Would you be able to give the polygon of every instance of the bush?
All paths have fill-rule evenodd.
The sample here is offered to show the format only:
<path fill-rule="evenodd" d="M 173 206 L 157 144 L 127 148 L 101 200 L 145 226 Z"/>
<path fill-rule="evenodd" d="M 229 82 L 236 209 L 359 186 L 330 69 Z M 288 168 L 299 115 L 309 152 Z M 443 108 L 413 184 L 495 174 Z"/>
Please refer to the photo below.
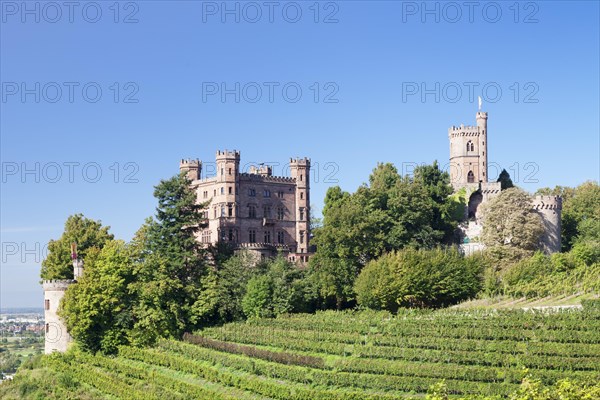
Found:
<path fill-rule="evenodd" d="M 454 249 L 422 250 L 406 249 L 401 251 L 389 253 L 367 264 L 357 279 L 355 289 L 359 304 L 369 308 L 395 311 L 400 307 L 439 307 L 451 305 L 474 296 L 482 288 L 482 276 L 483 266 L 479 257 L 464 257 Z"/>

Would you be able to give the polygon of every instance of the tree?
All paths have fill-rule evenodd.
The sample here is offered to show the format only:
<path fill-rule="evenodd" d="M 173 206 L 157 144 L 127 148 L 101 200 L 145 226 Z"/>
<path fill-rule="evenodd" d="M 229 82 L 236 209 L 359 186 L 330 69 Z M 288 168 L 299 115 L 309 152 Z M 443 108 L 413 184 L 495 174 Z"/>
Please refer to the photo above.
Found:
<path fill-rule="evenodd" d="M 525 192 L 517 188 L 511 188 L 501 192 L 497 197 L 482 205 L 483 223 L 482 242 L 489 248 L 503 248 L 511 252 L 523 251 L 530 255 L 540 248 L 540 238 L 543 232 L 542 218 L 532 208 L 532 198 Z"/>
<path fill-rule="evenodd" d="M 60 315 L 64 320 L 69 332 L 84 350 L 94 352 L 115 353 L 119 345 L 128 343 L 128 333 L 133 324 L 132 306 L 133 296 L 129 289 L 135 278 L 132 267 L 130 250 L 124 242 L 113 240 L 106 243 L 102 250 L 95 248 L 89 251 L 86 260 L 83 277 L 79 279 L 77 284 L 69 287 L 61 303 Z"/>
<path fill-rule="evenodd" d="M 210 270 L 208 274 L 203 278 L 203 289 L 199 300 L 194 306 L 199 307 L 198 314 L 205 315 L 204 321 L 214 323 L 235 321 L 244 319 L 245 315 L 242 305 L 242 300 L 245 294 L 248 283 L 251 278 L 262 272 L 265 267 L 255 265 L 254 255 L 246 252 L 241 252 L 223 262 L 215 268 Z"/>
<path fill-rule="evenodd" d="M 305 311 L 304 297 L 304 284 L 302 271 L 281 256 L 279 256 L 273 260 L 269 260 L 266 265 L 267 272 L 253 277 L 248 282 L 245 295 L 242 300 L 242 305 L 244 313 L 248 318 L 259 317 L 271 317 L 287 313 L 294 312 Z"/>
<path fill-rule="evenodd" d="M 190 182 L 184 173 L 170 179 L 162 181 L 156 186 L 154 196 L 159 200 L 155 220 L 147 224 L 140 260 L 134 267 L 137 280 L 133 288 L 138 298 L 133 310 L 136 318 L 132 334 L 134 342 L 138 344 L 150 344 L 160 337 L 179 337 L 185 332 L 199 327 L 203 316 L 197 314 L 195 303 L 199 300 L 203 285 L 202 279 L 208 272 L 203 250 L 196 239 L 196 234 L 204 222 L 201 211 L 205 205 L 196 204 L 196 195 L 190 186 Z"/>
<path fill-rule="evenodd" d="M 499 175 L 497 182 L 501 182 L 501 190 L 509 189 L 514 187 L 514 185 L 511 178 L 509 174 L 504 168 Z"/>
<path fill-rule="evenodd" d="M 400 307 L 438 307 L 450 305 L 473 296 L 481 289 L 483 266 L 479 258 L 464 257 L 455 249 L 449 249 L 417 250 L 408 248 L 403 250 L 388 253 L 376 260 L 371 261 L 361 272 L 355 284 L 357 299 L 360 305 L 375 309 L 384 309 L 390 311 L 395 311 Z"/>
<path fill-rule="evenodd" d="M 70 251 L 72 243 L 77 243 L 78 256 L 85 261 L 88 251 L 94 248 L 101 249 L 106 243 L 115 237 L 109 233 L 110 227 L 103 227 L 100 221 L 95 221 L 87 218 L 80 214 L 69 216 L 65 224 L 65 228 L 63 233 L 59 239 L 50 241 L 48 245 L 48 255 L 46 259 L 42 261 L 41 276 L 42 280 L 63 279 L 73 279 L 73 269 Z"/>

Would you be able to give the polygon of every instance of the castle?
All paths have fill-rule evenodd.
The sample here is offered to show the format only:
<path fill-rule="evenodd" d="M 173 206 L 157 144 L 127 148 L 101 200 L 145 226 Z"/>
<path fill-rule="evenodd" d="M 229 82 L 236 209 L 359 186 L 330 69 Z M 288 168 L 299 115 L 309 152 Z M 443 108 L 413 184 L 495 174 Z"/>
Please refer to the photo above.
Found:
<path fill-rule="evenodd" d="M 247 173 L 240 172 L 240 153 L 236 151 L 216 151 L 216 176 L 201 179 L 202 162 L 198 160 L 181 160 L 180 169 L 190 180 L 199 204 L 206 204 L 203 214 L 208 222 L 197 235 L 197 240 L 206 246 L 225 242 L 237 250 L 247 249 L 261 258 L 270 257 L 282 252 L 291 262 L 306 263 L 311 255 L 310 234 L 310 160 L 306 158 L 290 159 L 289 165 L 290 177 L 273 176 L 271 166 L 251 167 Z M 460 248 L 466 254 L 481 250 L 484 246 L 477 240 L 482 230 L 479 206 L 501 193 L 501 183 L 488 181 L 487 113 L 479 111 L 476 115 L 476 126 L 449 127 L 450 157 L 450 179 L 455 190 L 465 190 L 468 204 L 465 210 L 464 221 L 460 226 L 463 238 Z M 57 314 L 60 302 L 69 286 L 76 283 L 83 273 L 83 261 L 78 258 L 74 243 L 71 252 L 75 279 L 44 281 L 45 339 L 45 353 L 64 352 L 72 340 L 63 321 Z M 531 207 L 541 215 L 545 230 L 541 240 L 543 250 L 548 253 L 560 251 L 562 198 L 556 196 L 536 196 Z"/>
<path fill-rule="evenodd" d="M 247 173 L 240 172 L 240 151 L 226 151 L 216 152 L 216 176 L 208 178 L 201 179 L 202 165 L 201 160 L 180 160 L 180 171 L 186 173 L 197 196 L 198 203 L 207 204 L 204 215 L 208 222 L 207 226 L 198 233 L 198 241 L 207 245 L 221 243 L 228 243 L 236 250 L 247 249 L 261 258 L 274 256 L 279 252 L 294 262 L 306 263 L 310 256 L 310 160 L 306 158 L 290 159 L 289 168 L 291 177 L 273 176 L 271 167 L 264 165 L 258 167 L 252 166 Z"/>
<path fill-rule="evenodd" d="M 66 351 L 68 346 L 72 339 L 63 321 L 57 314 L 61 299 L 63 298 L 66 290 L 70 285 L 77 283 L 77 281 L 83 274 L 83 261 L 77 257 L 76 244 L 71 244 L 71 256 L 73 264 L 74 279 L 60 280 L 47 280 L 43 281 L 44 299 L 45 342 L 45 354 L 49 354 L 56 351 L 61 352 Z"/>
<path fill-rule="evenodd" d="M 487 126 L 488 116 L 487 112 L 478 111 L 476 115 L 476 126 L 453 126 L 449 128 L 448 133 L 450 148 L 450 179 L 455 190 L 465 189 L 468 204 L 465 210 L 464 222 L 459 226 L 463 240 L 460 246 L 462 251 L 467 254 L 483 249 L 483 244 L 478 241 L 482 231 L 481 216 L 478 207 L 501 193 L 501 182 L 489 182 L 488 167 L 488 131 Z M 541 249 L 547 253 L 559 252 L 561 247 L 561 220 L 562 198 L 558 196 L 535 196 L 532 206 L 541 217 L 544 229 L 541 239 Z"/>

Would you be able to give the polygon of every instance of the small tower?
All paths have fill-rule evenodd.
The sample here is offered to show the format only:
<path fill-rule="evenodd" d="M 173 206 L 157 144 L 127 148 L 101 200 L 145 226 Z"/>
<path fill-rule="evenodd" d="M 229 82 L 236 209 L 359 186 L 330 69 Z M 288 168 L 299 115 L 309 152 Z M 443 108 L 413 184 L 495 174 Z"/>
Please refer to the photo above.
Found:
<path fill-rule="evenodd" d="M 43 280 L 44 300 L 45 338 L 45 355 L 56 351 L 61 352 L 65 352 L 72 339 L 63 321 L 57 314 L 61 300 L 69 286 L 76 283 L 78 279 L 82 277 L 83 273 L 83 261 L 77 257 L 76 248 L 76 243 L 71 244 L 71 256 L 73 264 L 73 269 L 74 279 L 70 280 Z"/>
<path fill-rule="evenodd" d="M 201 176 L 202 164 L 198 159 L 194 160 L 188 159 L 182 159 L 180 162 L 180 172 L 186 172 L 188 178 L 192 181 L 199 180 Z"/>
<path fill-rule="evenodd" d="M 309 197 L 310 189 L 309 185 L 310 177 L 310 159 L 305 158 L 299 159 L 290 159 L 290 171 L 291 177 L 295 179 L 296 189 L 296 228 L 297 253 L 309 253 L 310 224 L 310 201 Z"/>
<path fill-rule="evenodd" d="M 541 239 L 541 247 L 544 252 L 549 254 L 561 251 L 561 226 L 562 198 L 559 196 L 534 196 L 533 209 L 541 216 L 544 229 Z"/>
<path fill-rule="evenodd" d="M 488 182 L 487 123 L 487 112 L 478 111 L 476 115 L 477 126 L 452 126 L 448 132 L 450 144 L 450 172 L 452 185 L 456 188 Z"/>

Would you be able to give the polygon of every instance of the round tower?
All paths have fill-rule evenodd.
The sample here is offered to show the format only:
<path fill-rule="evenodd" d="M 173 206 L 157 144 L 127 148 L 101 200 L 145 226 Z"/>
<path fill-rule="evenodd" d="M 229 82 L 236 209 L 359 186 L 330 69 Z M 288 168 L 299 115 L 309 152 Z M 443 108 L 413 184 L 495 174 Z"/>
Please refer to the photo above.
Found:
<path fill-rule="evenodd" d="M 180 162 L 180 172 L 186 172 L 188 178 L 192 181 L 199 180 L 201 176 L 202 163 L 198 159 L 194 160 L 188 159 L 182 159 Z"/>
<path fill-rule="evenodd" d="M 295 179 L 296 186 L 295 195 L 296 208 L 295 212 L 296 216 L 296 231 L 297 253 L 309 253 L 310 223 L 310 201 L 309 197 L 310 187 L 310 159 L 305 158 L 299 159 L 290 159 L 290 171 L 291 177 Z"/>
<path fill-rule="evenodd" d="M 488 155 L 487 148 L 487 121 L 488 117 L 487 112 L 478 111 L 476 117 L 476 121 L 479 132 L 478 140 L 479 142 L 478 148 L 479 150 L 479 160 L 480 162 L 479 169 L 481 173 L 481 182 L 488 182 L 488 164 L 487 159 Z"/>
<path fill-rule="evenodd" d="M 541 216 L 544 228 L 544 232 L 541 238 L 541 245 L 543 250 L 548 254 L 561 251 L 561 226 L 562 198 L 559 196 L 535 196 L 533 202 L 533 209 Z"/>
<path fill-rule="evenodd" d="M 472 185 L 475 186 L 488 181 L 487 144 L 487 113 L 479 111 L 476 115 L 477 126 L 467 126 L 463 125 L 450 127 L 448 131 L 450 146 L 450 174 L 451 182 L 455 188 L 458 188 Z"/>
<path fill-rule="evenodd" d="M 216 208 L 218 216 L 222 218 L 217 232 L 219 240 L 226 241 L 235 241 L 239 233 L 235 227 L 235 218 L 237 218 L 239 207 L 238 201 L 239 191 L 239 176 L 240 152 L 235 150 L 231 151 L 216 151 L 216 195 L 213 199 L 211 206 Z M 233 230 L 230 235 L 229 229 Z"/>
<path fill-rule="evenodd" d="M 67 329 L 63 321 L 58 314 L 60 303 L 68 287 L 77 282 L 83 275 L 83 260 L 79 259 L 77 255 L 77 247 L 76 243 L 71 243 L 71 255 L 74 279 L 70 280 L 44 280 L 42 284 L 44 292 L 44 309 L 45 331 L 45 355 L 56 351 L 61 352 L 65 352 L 72 341 L 72 338 Z"/>

